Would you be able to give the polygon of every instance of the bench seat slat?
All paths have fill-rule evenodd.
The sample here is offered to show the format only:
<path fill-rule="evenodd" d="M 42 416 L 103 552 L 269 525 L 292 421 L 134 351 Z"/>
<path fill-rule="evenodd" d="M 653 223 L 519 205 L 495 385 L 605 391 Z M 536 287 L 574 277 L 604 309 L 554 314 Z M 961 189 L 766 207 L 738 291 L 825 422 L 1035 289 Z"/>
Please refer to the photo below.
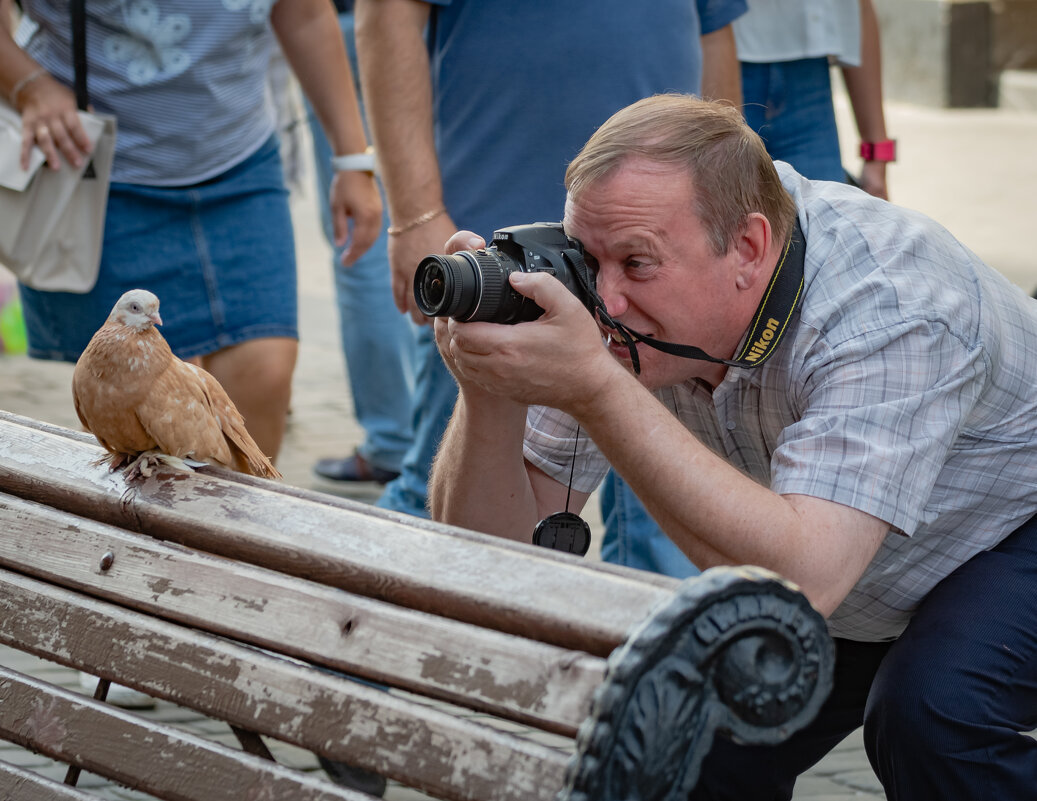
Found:
<path fill-rule="evenodd" d="M 332 588 L 169 544 L 0 493 L 0 524 L 7 532 L 0 540 L 0 565 L 153 614 L 395 686 L 571 736 L 589 713 L 592 693 L 604 678 L 605 660 L 357 596 Z M 112 561 L 106 569 L 100 566 L 106 553 Z"/>
<path fill-rule="evenodd" d="M 457 800 L 550 801 L 562 785 L 568 754 L 395 694 L 387 693 L 212 635 L 160 620 L 5 570 L 0 570 L 0 643 L 117 681 L 237 725 L 380 773 L 441 798 Z"/>
<path fill-rule="evenodd" d="M 434 524 L 358 504 L 333 503 L 321 494 L 287 490 L 270 481 L 250 481 L 210 468 L 191 475 L 162 473 L 128 486 L 121 472 L 111 473 L 97 461 L 104 451 L 81 438 L 19 423 L 14 416 L 0 413 L 0 490 L 84 516 L 334 586 L 366 596 L 606 657 L 653 605 L 669 597 L 680 582 L 631 570 L 604 570 L 570 556 Z"/>

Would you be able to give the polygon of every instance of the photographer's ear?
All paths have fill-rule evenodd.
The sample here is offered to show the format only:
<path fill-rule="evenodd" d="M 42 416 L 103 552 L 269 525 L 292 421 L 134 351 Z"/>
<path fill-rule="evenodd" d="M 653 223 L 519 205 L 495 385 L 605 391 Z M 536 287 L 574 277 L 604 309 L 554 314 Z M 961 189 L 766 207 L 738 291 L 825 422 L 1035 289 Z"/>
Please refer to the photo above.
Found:
<path fill-rule="evenodd" d="M 773 244 L 772 228 L 766 216 L 759 213 L 752 213 L 747 216 L 745 225 L 735 240 L 734 247 L 736 262 L 736 287 L 741 290 L 752 289 L 760 279 L 768 281 L 773 271 L 773 264 L 770 251 Z"/>
<path fill-rule="evenodd" d="M 465 230 L 461 230 L 452 235 L 445 245 L 445 252 L 450 255 L 465 250 L 474 250 L 486 247 L 486 241 L 473 232 Z"/>

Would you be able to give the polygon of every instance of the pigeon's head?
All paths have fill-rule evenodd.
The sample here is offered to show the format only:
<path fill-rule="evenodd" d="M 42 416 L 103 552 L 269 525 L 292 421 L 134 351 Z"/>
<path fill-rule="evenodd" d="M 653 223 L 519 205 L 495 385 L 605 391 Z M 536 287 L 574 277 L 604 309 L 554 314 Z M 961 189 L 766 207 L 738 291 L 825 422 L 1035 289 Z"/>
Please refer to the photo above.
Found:
<path fill-rule="evenodd" d="M 141 289 L 135 289 L 124 293 L 114 307 L 108 321 L 114 321 L 130 327 L 138 331 L 144 331 L 155 325 L 161 325 L 162 321 L 159 312 L 159 299 L 151 292 Z"/>

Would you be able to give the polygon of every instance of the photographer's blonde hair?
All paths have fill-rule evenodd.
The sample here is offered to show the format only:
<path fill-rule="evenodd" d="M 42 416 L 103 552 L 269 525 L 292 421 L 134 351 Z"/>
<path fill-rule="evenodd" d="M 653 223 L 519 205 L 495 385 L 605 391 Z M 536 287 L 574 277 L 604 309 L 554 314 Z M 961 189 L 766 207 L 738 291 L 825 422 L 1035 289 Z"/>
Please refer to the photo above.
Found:
<path fill-rule="evenodd" d="M 777 237 L 784 239 L 791 233 L 796 212 L 793 200 L 782 186 L 772 161 L 758 135 L 747 126 L 739 112 L 730 105 L 702 100 L 691 95 L 661 94 L 641 100 L 617 112 L 596 131 L 568 167 L 564 181 L 570 199 L 578 201 L 581 192 L 616 169 L 627 157 L 640 156 L 658 164 L 681 166 L 690 171 L 695 191 L 695 212 L 707 230 L 714 253 L 718 256 L 725 254 L 743 228 L 748 214 L 758 212 L 767 217 Z"/>

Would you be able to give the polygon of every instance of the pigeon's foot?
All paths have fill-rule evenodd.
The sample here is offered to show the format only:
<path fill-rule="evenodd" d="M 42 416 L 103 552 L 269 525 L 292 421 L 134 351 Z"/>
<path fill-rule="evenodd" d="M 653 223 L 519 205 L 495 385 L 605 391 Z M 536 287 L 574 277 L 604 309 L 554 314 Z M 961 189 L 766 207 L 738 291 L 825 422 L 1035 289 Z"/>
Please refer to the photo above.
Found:
<path fill-rule="evenodd" d="M 194 468 L 188 461 L 156 450 L 150 450 L 141 453 L 124 467 L 127 480 L 150 477 L 152 471 L 160 465 L 164 465 L 178 472 L 192 473 Z M 193 460 L 189 460 L 192 464 L 198 464 Z"/>
<path fill-rule="evenodd" d="M 107 465 L 110 472 L 112 472 L 119 468 L 125 460 L 124 455 L 114 454 L 106 454 L 91 462 L 92 465 L 97 466 Z"/>

